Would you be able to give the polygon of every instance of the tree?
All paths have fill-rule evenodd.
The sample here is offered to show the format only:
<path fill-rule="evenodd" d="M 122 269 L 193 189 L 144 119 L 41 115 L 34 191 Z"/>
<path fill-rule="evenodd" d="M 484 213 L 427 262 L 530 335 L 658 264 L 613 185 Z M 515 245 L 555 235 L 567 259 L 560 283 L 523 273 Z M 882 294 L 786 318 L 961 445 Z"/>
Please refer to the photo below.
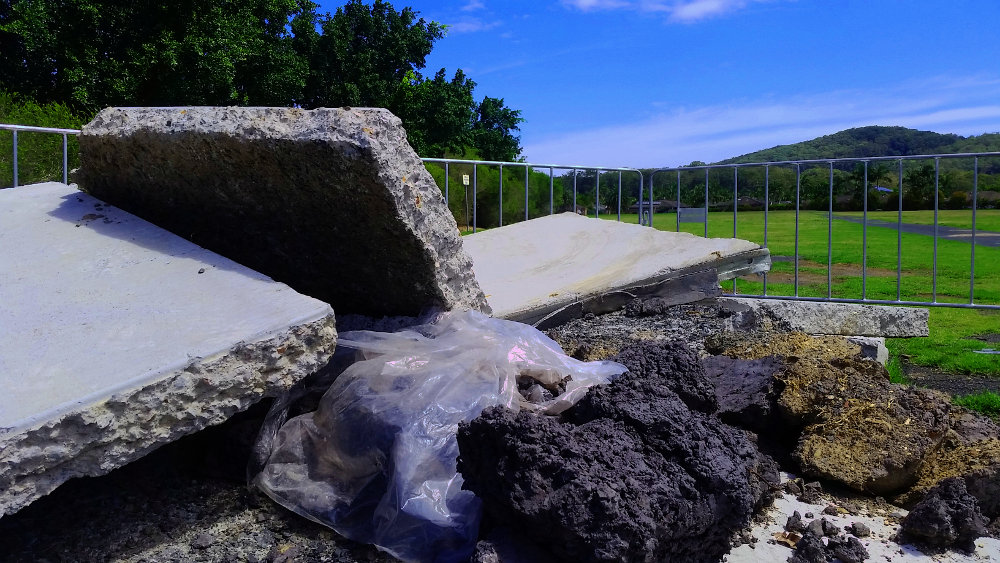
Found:
<path fill-rule="evenodd" d="M 426 56 L 431 52 L 434 41 L 444 36 L 444 26 L 417 17 L 417 12 L 407 7 L 398 13 L 389 2 L 375 0 L 370 7 L 359 0 L 352 0 L 337 10 L 333 16 L 316 16 L 311 22 L 307 17 L 295 28 L 297 49 L 308 61 L 309 71 L 303 96 L 296 100 L 304 108 L 352 106 L 390 107 L 405 79 L 416 77 L 416 71 L 424 67 Z"/>
<path fill-rule="evenodd" d="M 446 78 L 445 69 L 440 69 L 432 80 L 423 80 L 418 74 L 411 72 L 407 74 L 392 104 L 392 109 L 403 122 L 408 134 L 408 141 L 420 155 L 427 157 L 444 157 L 447 152 L 462 152 L 464 147 L 472 143 L 470 123 L 475 105 L 472 91 L 476 84 L 466 77 L 460 68 L 449 82 Z"/>
<path fill-rule="evenodd" d="M 13 91 L 41 102 L 64 102 L 80 113 L 91 113 L 108 105 L 147 105 L 228 104 L 283 105 L 300 96 L 306 79 L 307 62 L 295 52 L 287 22 L 312 13 L 316 5 L 306 0 L 240 0 L 160 2 L 145 0 L 123 3 L 110 0 L 7 0 L 0 11 L 0 43 L 4 50 L 0 62 L 0 82 Z"/>
<path fill-rule="evenodd" d="M 351 0 L 332 15 L 316 13 L 317 5 L 309 0 L 179 0 L 175 2 L 94 0 L 0 0 L 0 83 L 11 92 L 42 103 L 60 102 L 84 117 L 111 105 L 247 105 L 317 107 L 367 106 L 387 108 L 401 118 L 415 149 L 424 156 L 441 156 L 473 146 L 486 158 L 514 159 L 520 152 L 519 139 L 513 134 L 521 120 L 519 112 L 505 107 L 502 99 L 486 97 L 477 105 L 472 95 L 475 83 L 459 69 L 449 81 L 443 68 L 427 80 L 420 73 L 435 41 L 444 36 L 446 26 L 420 18 L 411 7 L 398 11 L 383 0 L 368 5 L 361 0 Z"/>
<path fill-rule="evenodd" d="M 513 110 L 505 106 L 502 98 L 484 97 L 477 109 L 477 119 L 472 126 L 472 144 L 477 150 L 483 160 L 515 161 L 521 154 L 520 137 L 514 135 L 513 131 L 519 130 L 518 124 L 523 122 L 520 110 Z"/>

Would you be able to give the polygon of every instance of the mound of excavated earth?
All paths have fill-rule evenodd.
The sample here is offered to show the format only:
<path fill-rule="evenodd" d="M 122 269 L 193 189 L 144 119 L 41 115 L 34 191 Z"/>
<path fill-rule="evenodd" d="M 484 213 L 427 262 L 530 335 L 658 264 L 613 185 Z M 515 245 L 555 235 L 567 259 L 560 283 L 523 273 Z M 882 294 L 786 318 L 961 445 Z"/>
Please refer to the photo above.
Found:
<path fill-rule="evenodd" d="M 384 109 L 359 108 L 302 110 L 294 108 L 172 107 L 164 108 L 107 108 L 83 129 L 80 139 L 80 169 L 75 178 L 81 189 L 304 293 L 330 303 L 338 314 L 417 315 L 427 307 L 489 310 L 459 237 L 457 226 L 439 189 L 407 141 L 399 119 Z"/>
<path fill-rule="evenodd" d="M 718 561 L 729 549 L 729 537 L 748 524 L 753 513 L 770 500 L 778 479 L 776 463 L 758 451 L 748 433 L 725 424 L 712 414 L 716 407 L 712 387 L 695 356 L 681 341 L 623 351 L 616 359 L 631 371 L 608 385 L 597 387 L 559 419 L 493 408 L 459 429 L 460 467 L 466 486 L 483 499 L 485 513 L 493 522 L 511 528 L 513 541 L 529 542 L 553 561 Z"/>

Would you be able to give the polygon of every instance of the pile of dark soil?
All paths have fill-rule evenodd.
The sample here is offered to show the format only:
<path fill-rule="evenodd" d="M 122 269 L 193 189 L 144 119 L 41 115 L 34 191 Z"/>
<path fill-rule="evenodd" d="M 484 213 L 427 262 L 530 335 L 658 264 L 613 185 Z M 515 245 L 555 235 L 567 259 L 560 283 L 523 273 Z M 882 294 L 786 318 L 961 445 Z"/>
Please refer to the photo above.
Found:
<path fill-rule="evenodd" d="M 778 486 L 777 464 L 758 450 L 748 433 L 727 425 L 713 415 L 716 405 L 713 387 L 693 352 L 681 341 L 658 344 L 645 343 L 625 349 L 615 358 L 631 371 L 611 384 L 592 389 L 584 399 L 557 419 L 493 407 L 471 423 L 459 426 L 460 468 L 467 487 L 483 499 L 485 511 L 495 525 L 503 525 L 547 554 L 546 560 L 575 561 L 718 561 L 729 549 L 729 537 L 749 524 L 753 514 L 770 501 Z"/>

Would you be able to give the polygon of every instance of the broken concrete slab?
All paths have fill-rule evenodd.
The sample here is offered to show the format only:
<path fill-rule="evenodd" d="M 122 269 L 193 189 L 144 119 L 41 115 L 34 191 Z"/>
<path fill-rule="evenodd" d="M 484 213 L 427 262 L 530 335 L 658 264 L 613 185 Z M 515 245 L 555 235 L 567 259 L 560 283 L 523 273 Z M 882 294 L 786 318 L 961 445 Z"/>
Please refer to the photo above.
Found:
<path fill-rule="evenodd" d="M 761 326 L 772 324 L 785 330 L 796 330 L 812 334 L 883 337 L 919 337 L 928 336 L 928 309 L 921 308 L 842 303 L 813 302 L 794 300 L 742 298 L 728 297 L 720 298 L 720 302 L 729 306 L 737 313 L 759 317 L 756 324 Z"/>
<path fill-rule="evenodd" d="M 0 389 L 0 515 L 13 513 L 72 477 L 103 474 L 179 437 L 220 422 L 267 396 L 274 396 L 327 363 L 337 340 L 333 312 L 328 304 L 300 293 L 66 185 L 50 183 L 0 190 Z"/>
<path fill-rule="evenodd" d="M 684 233 L 665 232 L 633 224 L 589 219 L 573 213 L 562 213 L 480 232 L 463 238 L 464 248 L 473 258 L 475 273 L 495 316 L 543 326 L 564 322 L 588 312 L 601 313 L 619 309 L 636 297 L 664 297 L 677 303 L 692 302 L 719 294 L 718 280 L 767 270 L 770 265 L 769 252 L 755 243 L 736 239 L 708 239 Z"/>
<path fill-rule="evenodd" d="M 374 316 L 417 315 L 428 307 L 489 310 L 460 241 L 457 227 L 436 184 L 406 140 L 400 120 L 384 109 L 358 108 L 304 110 L 292 108 L 180 107 L 172 108 L 107 108 L 83 129 L 80 139 L 80 170 L 75 177 L 82 190 L 314 297 L 329 302 L 338 313 L 356 313 Z"/>

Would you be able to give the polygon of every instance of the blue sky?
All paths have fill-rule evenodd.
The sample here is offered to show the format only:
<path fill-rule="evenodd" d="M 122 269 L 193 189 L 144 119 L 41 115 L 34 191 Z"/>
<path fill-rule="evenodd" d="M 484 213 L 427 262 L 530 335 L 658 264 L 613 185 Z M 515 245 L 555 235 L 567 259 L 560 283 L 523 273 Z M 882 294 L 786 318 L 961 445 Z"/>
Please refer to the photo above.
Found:
<path fill-rule="evenodd" d="M 522 111 L 521 142 L 529 162 L 613 166 L 672 166 L 698 160 L 711 162 L 781 144 L 798 142 L 852 127 L 871 125 L 898 125 L 966 136 L 1000 130 L 1000 0 L 547 0 L 498 2 L 491 0 L 394 1 L 394 7 L 412 6 L 424 18 L 449 25 L 448 35 L 435 45 L 423 74 L 461 68 L 477 83 L 476 96 L 503 97 L 508 106 Z M 333 12 L 340 3 L 327 1 L 320 10 Z"/>

